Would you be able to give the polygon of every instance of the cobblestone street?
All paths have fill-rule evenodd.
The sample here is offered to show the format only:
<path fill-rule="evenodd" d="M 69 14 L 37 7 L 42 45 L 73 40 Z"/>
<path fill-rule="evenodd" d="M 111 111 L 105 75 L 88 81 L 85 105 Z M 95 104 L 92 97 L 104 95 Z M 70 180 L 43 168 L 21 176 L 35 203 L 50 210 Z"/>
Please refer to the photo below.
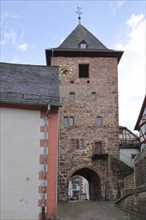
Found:
<path fill-rule="evenodd" d="M 78 202 L 75 201 L 71 202 L 60 202 L 58 205 L 58 219 L 61 220 L 130 220 L 130 218 L 123 212 L 118 208 L 115 206 L 113 202 L 105 201 L 84 201 Z"/>

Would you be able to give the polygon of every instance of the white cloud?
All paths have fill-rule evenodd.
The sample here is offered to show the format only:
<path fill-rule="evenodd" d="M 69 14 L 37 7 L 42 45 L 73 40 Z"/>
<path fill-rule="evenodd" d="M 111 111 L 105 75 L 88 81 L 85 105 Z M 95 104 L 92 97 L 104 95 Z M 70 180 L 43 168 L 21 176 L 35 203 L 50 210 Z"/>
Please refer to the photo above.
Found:
<path fill-rule="evenodd" d="M 25 36 L 25 31 L 22 27 L 18 25 L 18 21 L 16 21 L 23 18 L 17 14 L 14 13 L 9 11 L 4 11 L 1 16 L 2 18 L 1 35 L 1 41 L 0 43 L 2 47 L 3 45 L 3 50 L 4 52 L 6 47 L 7 49 L 8 43 L 10 47 L 11 46 L 15 49 L 19 49 L 21 51 L 26 51 L 28 48 L 28 44 L 25 42 L 24 44 Z M 12 25 L 13 29 L 11 27 Z"/>
<path fill-rule="evenodd" d="M 3 33 L 3 37 L 1 43 L 1 45 L 5 45 L 7 43 L 12 43 L 14 46 L 16 44 L 17 34 L 16 32 L 12 31 L 10 32 L 5 32 Z"/>
<path fill-rule="evenodd" d="M 22 19 L 23 19 L 23 17 L 11 11 L 1 11 L 1 17 L 0 28 L 6 27 L 4 28 L 6 28 L 9 22 L 13 23 L 14 25 L 15 21 Z"/>
<path fill-rule="evenodd" d="M 20 49 L 22 51 L 26 51 L 28 48 L 28 44 L 26 43 L 22 44 L 20 44 L 18 45 L 18 49 Z"/>
<path fill-rule="evenodd" d="M 145 90 L 146 85 L 145 82 L 146 78 L 145 77 L 145 48 L 146 50 L 145 34 L 146 20 L 145 20 L 143 15 L 141 14 L 139 15 L 132 15 L 130 19 L 127 22 L 128 27 L 129 25 L 130 30 L 127 34 L 128 39 L 127 43 L 123 44 L 120 41 L 118 45 L 116 45 L 116 49 L 123 50 L 124 54 L 120 62 L 119 67 L 119 102 L 120 120 L 120 124 L 129 127 L 130 129 L 134 129 L 135 124 L 137 120 L 139 113 L 144 97 L 146 91 Z"/>
<path fill-rule="evenodd" d="M 116 13 L 117 9 L 122 7 L 125 2 L 125 0 L 118 0 L 116 1 L 109 1 L 109 6 L 111 9 L 114 15 Z"/>
<path fill-rule="evenodd" d="M 22 51 L 26 51 L 28 48 L 28 43 L 24 43 L 22 42 L 23 40 L 25 31 L 20 32 L 22 33 L 16 33 L 15 31 L 12 31 L 8 32 L 3 32 L 2 41 L 0 43 L 2 46 L 7 46 L 7 44 L 11 44 L 13 46 L 17 49 L 17 48 L 21 50 Z"/>
<path fill-rule="evenodd" d="M 140 23 L 142 19 L 143 21 L 144 15 L 142 14 L 138 15 L 134 15 L 134 13 L 129 20 L 127 22 L 128 25 L 133 28 L 137 28 L 136 27 L 139 23 L 139 21 Z"/>

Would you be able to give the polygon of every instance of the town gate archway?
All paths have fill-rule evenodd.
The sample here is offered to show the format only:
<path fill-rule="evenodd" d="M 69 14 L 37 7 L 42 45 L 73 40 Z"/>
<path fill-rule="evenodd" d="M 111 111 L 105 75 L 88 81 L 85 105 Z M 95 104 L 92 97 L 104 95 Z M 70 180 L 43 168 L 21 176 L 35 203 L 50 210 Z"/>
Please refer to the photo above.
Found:
<path fill-rule="evenodd" d="M 74 176 L 81 176 L 83 177 L 88 181 L 89 185 L 89 199 L 92 200 L 100 200 L 101 196 L 101 183 L 99 175 L 93 170 L 89 168 L 82 168 L 77 170 L 71 175 L 71 179 Z"/>

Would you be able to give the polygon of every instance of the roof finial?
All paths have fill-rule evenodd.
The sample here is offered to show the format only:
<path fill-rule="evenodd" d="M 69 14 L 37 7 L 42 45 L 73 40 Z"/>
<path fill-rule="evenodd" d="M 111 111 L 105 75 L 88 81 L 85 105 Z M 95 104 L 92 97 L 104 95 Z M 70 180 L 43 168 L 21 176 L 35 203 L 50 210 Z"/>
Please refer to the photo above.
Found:
<path fill-rule="evenodd" d="M 81 11 L 82 8 L 81 7 L 77 7 L 78 10 L 76 12 L 79 16 L 78 15 L 79 24 L 81 24 L 81 19 L 80 15 L 83 14 Z"/>

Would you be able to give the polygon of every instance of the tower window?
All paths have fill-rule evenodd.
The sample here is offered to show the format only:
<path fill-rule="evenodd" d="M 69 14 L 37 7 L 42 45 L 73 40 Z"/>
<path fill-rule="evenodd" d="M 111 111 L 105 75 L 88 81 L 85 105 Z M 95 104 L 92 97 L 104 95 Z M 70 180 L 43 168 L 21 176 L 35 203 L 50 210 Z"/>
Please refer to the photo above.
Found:
<path fill-rule="evenodd" d="M 96 92 L 92 92 L 92 93 L 91 97 L 92 101 L 96 101 Z"/>
<path fill-rule="evenodd" d="M 74 117 L 69 117 L 69 126 L 73 126 L 74 124 Z"/>
<path fill-rule="evenodd" d="M 79 64 L 79 78 L 89 78 L 89 64 Z"/>
<path fill-rule="evenodd" d="M 70 147 L 76 149 L 84 149 L 85 147 L 84 139 L 71 139 L 70 142 Z"/>
<path fill-rule="evenodd" d="M 80 148 L 84 148 L 85 147 L 84 144 L 84 139 L 80 139 Z"/>
<path fill-rule="evenodd" d="M 97 116 L 96 121 L 96 125 L 99 127 L 103 126 L 102 125 L 102 117 L 101 116 Z"/>
<path fill-rule="evenodd" d="M 69 117 L 65 116 L 64 119 L 64 126 L 66 127 L 75 125 L 74 124 L 74 117 L 73 116 Z"/>
<path fill-rule="evenodd" d="M 75 93 L 71 92 L 69 97 L 70 101 L 74 101 L 75 97 Z"/>
<path fill-rule="evenodd" d="M 69 125 L 68 124 L 69 122 L 68 117 L 64 117 L 64 125 L 65 127 Z"/>

